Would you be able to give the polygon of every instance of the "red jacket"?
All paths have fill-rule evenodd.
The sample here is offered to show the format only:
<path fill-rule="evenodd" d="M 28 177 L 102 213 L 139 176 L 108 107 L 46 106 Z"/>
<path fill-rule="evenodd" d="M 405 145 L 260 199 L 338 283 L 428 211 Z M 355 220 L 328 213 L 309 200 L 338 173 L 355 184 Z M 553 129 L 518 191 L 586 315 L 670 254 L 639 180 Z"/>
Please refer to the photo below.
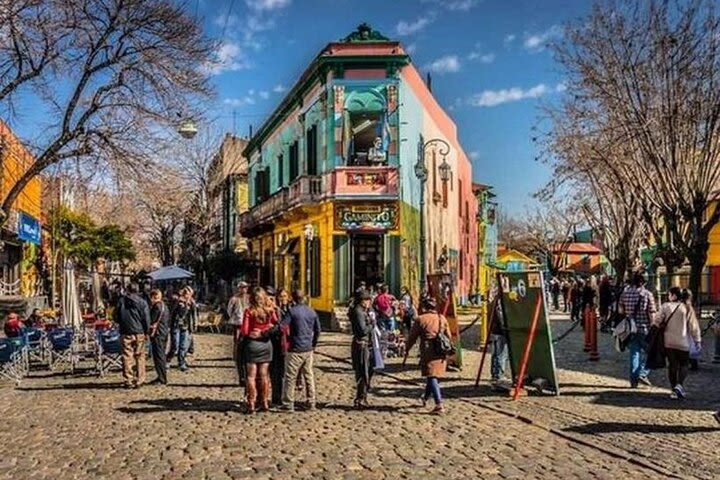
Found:
<path fill-rule="evenodd" d="M 251 308 L 245 309 L 241 332 L 241 336 L 247 336 L 254 330 L 259 330 L 261 334 L 273 327 L 278 321 L 277 315 L 275 311 L 270 311 L 266 314 L 266 318 L 260 321 L 253 312 Z"/>
<path fill-rule="evenodd" d="M 8 338 L 15 337 L 19 337 L 24 326 L 23 322 L 22 322 L 17 318 L 13 319 L 7 320 L 4 326 L 4 332 Z"/>

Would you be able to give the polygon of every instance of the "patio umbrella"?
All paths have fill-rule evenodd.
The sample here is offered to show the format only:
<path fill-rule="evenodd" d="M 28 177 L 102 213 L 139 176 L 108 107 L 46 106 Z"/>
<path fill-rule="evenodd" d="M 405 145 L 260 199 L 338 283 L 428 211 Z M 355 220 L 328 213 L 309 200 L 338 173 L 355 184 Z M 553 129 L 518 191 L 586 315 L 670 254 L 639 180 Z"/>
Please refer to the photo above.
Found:
<path fill-rule="evenodd" d="M 189 279 L 193 278 L 194 274 L 175 265 L 162 267 L 148 274 L 148 277 L 155 282 L 160 281 L 167 281 Z"/>
<path fill-rule="evenodd" d="M 65 326 L 71 326 L 78 330 L 82 325 L 82 321 L 78 295 L 75 279 L 74 265 L 68 260 L 65 264 L 63 279 L 63 296 L 62 300 L 63 318 L 63 322 Z"/>

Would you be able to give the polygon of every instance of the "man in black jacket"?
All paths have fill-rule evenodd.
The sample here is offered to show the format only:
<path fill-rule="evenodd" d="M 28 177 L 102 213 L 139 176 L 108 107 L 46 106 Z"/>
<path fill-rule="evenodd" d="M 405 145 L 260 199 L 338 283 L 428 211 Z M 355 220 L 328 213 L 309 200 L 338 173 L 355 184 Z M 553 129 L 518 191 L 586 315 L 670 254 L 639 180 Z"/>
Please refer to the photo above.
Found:
<path fill-rule="evenodd" d="M 123 377 L 126 388 L 137 388 L 145 382 L 145 340 L 149 330 L 150 316 L 148 304 L 139 294 L 139 286 L 135 283 L 131 283 L 128 287 L 126 293 L 119 298 L 116 318 L 121 336 L 123 369 Z"/>
<path fill-rule="evenodd" d="M 312 308 L 307 305 L 304 294 L 300 289 L 292 293 L 294 305 L 290 307 L 288 313 L 284 315 L 281 323 L 289 326 L 289 350 L 286 355 L 283 382 L 283 391 L 282 402 L 284 410 L 290 411 L 294 410 L 295 393 L 298 375 L 302 375 L 306 389 L 306 397 L 309 410 L 315 410 L 316 396 L 313 366 L 313 354 L 319 338 L 321 330 L 318 315 Z"/>
<path fill-rule="evenodd" d="M 356 393 L 354 404 L 356 408 L 362 408 L 367 406 L 367 396 L 373 372 L 373 367 L 374 363 L 371 348 L 371 333 L 374 327 L 372 316 L 370 314 L 370 310 L 372 302 L 372 297 L 369 292 L 363 291 L 358 294 L 357 302 L 351 311 L 350 316 L 353 338 L 351 350 L 352 363 L 355 374 L 356 386 Z"/>
<path fill-rule="evenodd" d="M 167 385 L 167 370 L 166 347 L 168 337 L 170 312 L 163 300 L 160 290 L 155 289 L 150 292 L 151 305 L 150 312 L 151 323 L 150 330 L 151 347 L 153 359 L 153 363 L 158 377 L 150 383 Z"/>

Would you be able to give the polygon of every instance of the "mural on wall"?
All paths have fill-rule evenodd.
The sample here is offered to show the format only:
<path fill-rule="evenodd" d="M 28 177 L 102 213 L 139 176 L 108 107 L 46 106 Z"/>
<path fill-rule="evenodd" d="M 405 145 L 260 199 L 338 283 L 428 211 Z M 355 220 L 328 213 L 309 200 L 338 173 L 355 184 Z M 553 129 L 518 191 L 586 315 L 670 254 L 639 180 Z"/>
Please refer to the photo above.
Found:
<path fill-rule="evenodd" d="M 400 228 L 402 238 L 401 249 L 402 260 L 401 264 L 401 283 L 409 288 L 414 298 L 418 298 L 419 294 L 419 254 L 418 250 L 419 246 L 419 211 L 406 202 L 400 202 L 400 209 L 401 224 Z"/>

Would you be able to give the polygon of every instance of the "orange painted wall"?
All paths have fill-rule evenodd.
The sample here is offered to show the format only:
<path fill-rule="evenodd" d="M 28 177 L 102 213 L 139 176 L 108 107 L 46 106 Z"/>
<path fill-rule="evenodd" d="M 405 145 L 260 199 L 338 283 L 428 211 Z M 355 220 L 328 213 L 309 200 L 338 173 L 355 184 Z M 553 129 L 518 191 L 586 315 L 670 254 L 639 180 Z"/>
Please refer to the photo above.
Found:
<path fill-rule="evenodd" d="M 0 184 L 0 198 L 4 199 L 14 184 L 34 161 L 33 157 L 30 153 L 21 143 L 6 123 L 0 120 L 0 157 L 2 161 L 2 180 Z M 13 208 L 24 212 L 40 220 L 41 210 L 41 180 L 36 176 L 25 188 L 14 204 Z"/>

